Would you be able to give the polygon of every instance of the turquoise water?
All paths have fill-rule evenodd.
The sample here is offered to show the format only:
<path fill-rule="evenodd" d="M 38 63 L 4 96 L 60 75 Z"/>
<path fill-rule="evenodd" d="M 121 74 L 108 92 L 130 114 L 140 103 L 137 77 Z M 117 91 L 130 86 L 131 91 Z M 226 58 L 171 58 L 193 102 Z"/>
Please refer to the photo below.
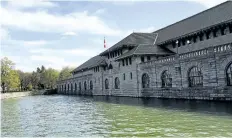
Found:
<path fill-rule="evenodd" d="M 1 118 L 1 136 L 22 136 L 26 137 L 39 136 L 62 136 L 66 137 L 71 136 L 81 137 L 88 136 L 103 136 L 107 137 L 126 136 L 130 137 L 133 136 L 158 136 L 162 137 L 171 136 L 198 137 L 214 136 L 218 137 L 221 136 L 232 137 L 232 104 L 228 103 L 197 101 L 168 100 L 152 99 L 125 98 L 113 97 L 86 97 L 64 96 L 55 95 L 53 96 L 32 96 L 10 99 L 1 100 L 2 107 Z"/>

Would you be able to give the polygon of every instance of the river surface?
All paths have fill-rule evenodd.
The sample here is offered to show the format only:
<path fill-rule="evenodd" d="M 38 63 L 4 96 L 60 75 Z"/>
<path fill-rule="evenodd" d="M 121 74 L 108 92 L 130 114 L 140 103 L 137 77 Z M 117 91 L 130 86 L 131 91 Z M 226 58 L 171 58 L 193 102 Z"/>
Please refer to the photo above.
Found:
<path fill-rule="evenodd" d="M 203 137 L 208 136 L 213 136 L 217 137 L 221 136 L 232 137 L 232 103 L 226 102 L 193 101 L 164 99 L 147 99 L 115 97 L 86 97 L 70 96 L 54 95 L 52 96 L 32 96 L 10 99 L 1 100 L 2 111 L 1 112 L 1 135 L 10 137 L 15 136 L 33 137 L 37 136 L 41 137 L 46 136 L 62 136 L 66 137 L 71 136 L 77 137 L 98 136 L 108 137 L 123 136 L 131 137 L 132 136 L 157 136 L 164 137 L 169 136 L 194 137 L 199 136 Z"/>

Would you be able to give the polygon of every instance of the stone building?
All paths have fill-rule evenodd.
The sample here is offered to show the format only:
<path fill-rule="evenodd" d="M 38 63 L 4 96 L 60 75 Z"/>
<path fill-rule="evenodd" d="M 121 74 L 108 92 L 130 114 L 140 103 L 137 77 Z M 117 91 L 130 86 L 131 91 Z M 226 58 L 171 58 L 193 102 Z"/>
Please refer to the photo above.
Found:
<path fill-rule="evenodd" d="M 63 94 L 88 95 L 130 96 L 133 97 L 149 97 L 172 98 L 195 99 L 218 100 L 232 100 L 232 2 L 228 1 L 221 4 L 163 28 L 150 33 L 133 33 L 123 39 L 105 51 L 87 61 L 72 71 L 73 76 L 71 78 L 57 82 L 58 93 Z"/>

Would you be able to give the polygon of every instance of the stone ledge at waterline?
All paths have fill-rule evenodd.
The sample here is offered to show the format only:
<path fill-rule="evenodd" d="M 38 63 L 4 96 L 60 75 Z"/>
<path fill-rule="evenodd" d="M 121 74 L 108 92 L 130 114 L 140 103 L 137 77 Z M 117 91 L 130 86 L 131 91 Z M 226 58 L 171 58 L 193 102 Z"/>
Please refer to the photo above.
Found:
<path fill-rule="evenodd" d="M 1 99 L 5 99 L 12 98 L 21 97 L 33 95 L 47 95 L 56 94 L 56 89 L 51 89 L 53 90 L 36 90 L 32 91 L 18 92 L 1 93 Z"/>

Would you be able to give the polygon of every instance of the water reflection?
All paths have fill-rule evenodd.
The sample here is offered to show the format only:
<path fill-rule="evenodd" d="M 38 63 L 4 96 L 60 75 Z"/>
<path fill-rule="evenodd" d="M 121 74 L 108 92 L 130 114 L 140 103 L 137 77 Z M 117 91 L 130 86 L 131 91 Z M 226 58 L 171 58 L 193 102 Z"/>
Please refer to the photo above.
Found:
<path fill-rule="evenodd" d="M 65 96 L 55 95 L 53 96 L 32 96 L 15 99 L 9 99 L 1 100 L 2 106 L 1 120 L 2 122 L 1 131 L 2 136 L 22 136 L 27 137 L 48 136 L 59 137 L 57 136 L 68 137 L 72 136 L 77 137 L 87 137 L 91 136 L 100 137 L 106 137 L 139 136 L 143 137 L 148 136 L 178 136 L 176 137 L 214 136 L 218 137 L 223 136 L 232 137 L 232 128 L 231 103 L 199 101 L 174 100 L 166 99 L 146 99 L 122 97 L 103 97 L 99 96 L 95 97 L 85 97 Z"/>
<path fill-rule="evenodd" d="M 109 103 L 122 104 L 136 106 L 152 107 L 157 108 L 174 109 L 178 110 L 182 110 L 192 112 L 197 112 L 217 114 L 232 114 L 232 102 L 226 101 L 225 102 L 219 101 L 213 101 L 193 100 L 173 99 L 168 99 L 148 98 L 141 98 L 121 97 L 113 97 L 107 96 L 109 97 L 99 96 L 96 96 L 92 97 L 87 97 L 91 99 L 92 98 L 96 101 L 105 102 Z"/>

